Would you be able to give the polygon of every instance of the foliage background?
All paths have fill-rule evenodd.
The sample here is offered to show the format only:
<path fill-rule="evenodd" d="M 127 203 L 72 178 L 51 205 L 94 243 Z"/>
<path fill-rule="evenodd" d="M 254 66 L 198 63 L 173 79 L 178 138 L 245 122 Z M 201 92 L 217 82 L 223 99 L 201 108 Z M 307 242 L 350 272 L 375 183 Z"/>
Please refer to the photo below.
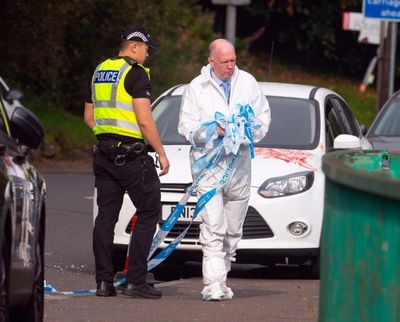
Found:
<path fill-rule="evenodd" d="M 1 27 L 0 32 L 2 60 L 0 71 L 5 78 L 27 87 L 37 95 L 44 95 L 50 100 L 70 110 L 80 111 L 87 93 L 90 79 L 95 66 L 103 59 L 109 56 L 116 55 L 119 43 L 119 36 L 123 26 L 134 23 L 143 26 L 162 43 L 162 49 L 152 55 L 149 65 L 158 62 L 152 73 L 156 86 L 163 88 L 174 82 L 180 82 L 188 77 L 192 69 L 199 70 L 200 62 L 204 60 L 208 43 L 214 36 L 212 29 L 213 14 L 204 14 L 194 0 L 146 0 L 145 6 L 142 1 L 120 0 L 71 0 L 67 1 L 39 0 L 34 1 L 10 0 L 5 3 L 0 14 Z"/>
<path fill-rule="evenodd" d="M 361 79 L 369 62 L 376 53 L 377 47 L 376 45 L 358 43 L 358 33 L 342 29 L 342 15 L 344 11 L 362 12 L 361 0 L 320 0 L 316 1 L 304 0 L 269 1 L 253 0 L 251 6 L 245 7 L 244 20 L 252 16 L 253 26 L 263 26 L 267 29 L 263 36 L 252 46 L 256 50 L 270 47 L 273 41 L 275 46 L 275 55 L 285 62 L 300 65 L 314 71 L 339 74 Z"/>

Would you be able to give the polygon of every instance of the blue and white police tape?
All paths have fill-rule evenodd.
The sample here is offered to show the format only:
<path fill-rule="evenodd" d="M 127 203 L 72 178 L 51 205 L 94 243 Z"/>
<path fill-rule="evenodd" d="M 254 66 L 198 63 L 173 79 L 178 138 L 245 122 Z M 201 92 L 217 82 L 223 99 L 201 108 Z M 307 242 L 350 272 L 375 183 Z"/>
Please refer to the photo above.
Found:
<path fill-rule="evenodd" d="M 58 290 L 50 284 L 49 285 L 45 279 L 44 281 L 44 288 L 43 288 L 45 293 L 51 293 L 57 295 L 75 295 L 73 296 L 82 295 L 89 295 L 94 294 L 96 293 L 96 289 L 79 290 L 65 291 L 60 291 Z M 127 278 L 123 277 L 114 283 L 113 282 L 114 287 L 117 287 L 125 283 L 126 279 Z"/>
<path fill-rule="evenodd" d="M 224 143 L 226 154 L 232 153 L 236 155 L 239 149 L 242 144 L 248 144 L 250 148 L 250 154 L 253 159 L 255 155 L 254 153 L 253 132 L 261 127 L 261 125 L 256 123 L 255 118 L 256 120 L 255 114 L 251 106 L 247 105 L 236 105 L 236 112 L 228 119 L 221 113 L 217 112 L 215 116 L 218 124 L 225 129 L 226 133 L 224 137 Z"/>
<path fill-rule="evenodd" d="M 223 151 L 223 145 L 221 144 L 210 153 L 201 158 L 197 164 L 197 171 L 200 172 L 196 179 L 192 184 L 186 191 L 184 195 L 171 213 L 165 221 L 158 231 L 156 235 L 153 239 L 149 254 L 149 259 L 154 253 L 158 247 L 174 226 L 182 213 L 186 204 L 190 197 L 195 191 L 198 185 L 207 172 L 207 170 L 213 168 L 219 161 Z"/>
<path fill-rule="evenodd" d="M 229 120 L 221 113 L 215 112 L 215 120 L 204 123 L 194 131 L 204 130 L 206 138 L 204 148 L 198 148 L 193 141 L 192 146 L 196 149 L 204 151 L 212 147 L 211 154 L 207 153 L 197 160 L 192 165 L 192 171 L 196 179 L 186 192 L 178 204 L 168 217 L 158 232 L 153 240 L 149 256 L 149 259 L 161 243 L 172 229 L 178 220 L 189 198 L 209 169 L 215 167 L 222 155 L 222 147 L 226 155 L 232 154 L 233 156 L 222 178 L 216 187 L 201 196 L 198 201 L 196 207 L 193 217 L 184 231 L 155 257 L 148 262 L 148 270 L 152 269 L 166 259 L 173 251 L 184 237 L 189 229 L 194 220 L 206 204 L 227 181 L 232 170 L 235 159 L 241 145 L 246 140 L 250 147 L 250 153 L 252 158 L 254 158 L 254 149 L 252 131 L 261 127 L 254 122 L 255 115 L 252 109 L 249 105 L 239 105 L 237 109 L 239 113 L 233 115 Z M 217 124 L 225 129 L 225 135 L 221 144 L 221 137 L 215 136 Z"/>
<path fill-rule="evenodd" d="M 202 194 L 198 201 L 192 218 L 188 225 L 182 233 L 165 248 L 152 259 L 148 263 L 148 270 L 152 269 L 158 265 L 163 261 L 173 252 L 180 242 L 184 237 L 189 229 L 191 225 L 197 216 L 205 206 L 208 201 L 214 197 L 217 192 L 227 181 L 233 169 L 234 164 L 235 160 L 235 156 L 232 156 L 227 168 L 217 186 L 212 189 L 206 193 Z"/>

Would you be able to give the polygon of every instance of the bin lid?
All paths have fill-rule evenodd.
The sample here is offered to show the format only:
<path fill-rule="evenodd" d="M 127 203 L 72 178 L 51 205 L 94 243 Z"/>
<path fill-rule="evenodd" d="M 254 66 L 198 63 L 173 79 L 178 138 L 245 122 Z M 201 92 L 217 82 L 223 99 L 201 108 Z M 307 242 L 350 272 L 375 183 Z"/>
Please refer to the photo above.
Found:
<path fill-rule="evenodd" d="M 400 152 L 376 151 L 345 151 L 337 151 L 324 154 L 322 168 L 327 178 L 340 184 L 373 194 L 400 200 Z"/>

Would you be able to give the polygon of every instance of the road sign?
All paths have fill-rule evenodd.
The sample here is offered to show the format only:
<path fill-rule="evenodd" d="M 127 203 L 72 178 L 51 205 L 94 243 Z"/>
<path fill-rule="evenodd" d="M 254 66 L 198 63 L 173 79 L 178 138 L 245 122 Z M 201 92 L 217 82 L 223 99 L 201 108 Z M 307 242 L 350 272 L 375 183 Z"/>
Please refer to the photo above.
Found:
<path fill-rule="evenodd" d="M 342 26 L 344 30 L 360 31 L 358 41 L 361 43 L 376 44 L 380 44 L 380 21 L 376 19 L 365 18 L 362 13 L 352 12 L 343 12 L 343 21 Z"/>
<path fill-rule="evenodd" d="M 396 21 L 400 21 L 400 1 L 396 0 L 363 0 L 363 13 L 366 18 L 386 20 Z"/>

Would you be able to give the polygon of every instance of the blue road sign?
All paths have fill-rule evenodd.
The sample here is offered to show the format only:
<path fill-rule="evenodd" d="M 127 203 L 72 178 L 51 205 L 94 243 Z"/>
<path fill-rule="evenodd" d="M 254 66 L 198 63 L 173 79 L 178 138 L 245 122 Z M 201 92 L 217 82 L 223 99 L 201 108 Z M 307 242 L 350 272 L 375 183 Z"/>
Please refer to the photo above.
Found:
<path fill-rule="evenodd" d="M 363 15 L 367 18 L 396 21 L 400 21 L 400 0 L 363 0 Z"/>

